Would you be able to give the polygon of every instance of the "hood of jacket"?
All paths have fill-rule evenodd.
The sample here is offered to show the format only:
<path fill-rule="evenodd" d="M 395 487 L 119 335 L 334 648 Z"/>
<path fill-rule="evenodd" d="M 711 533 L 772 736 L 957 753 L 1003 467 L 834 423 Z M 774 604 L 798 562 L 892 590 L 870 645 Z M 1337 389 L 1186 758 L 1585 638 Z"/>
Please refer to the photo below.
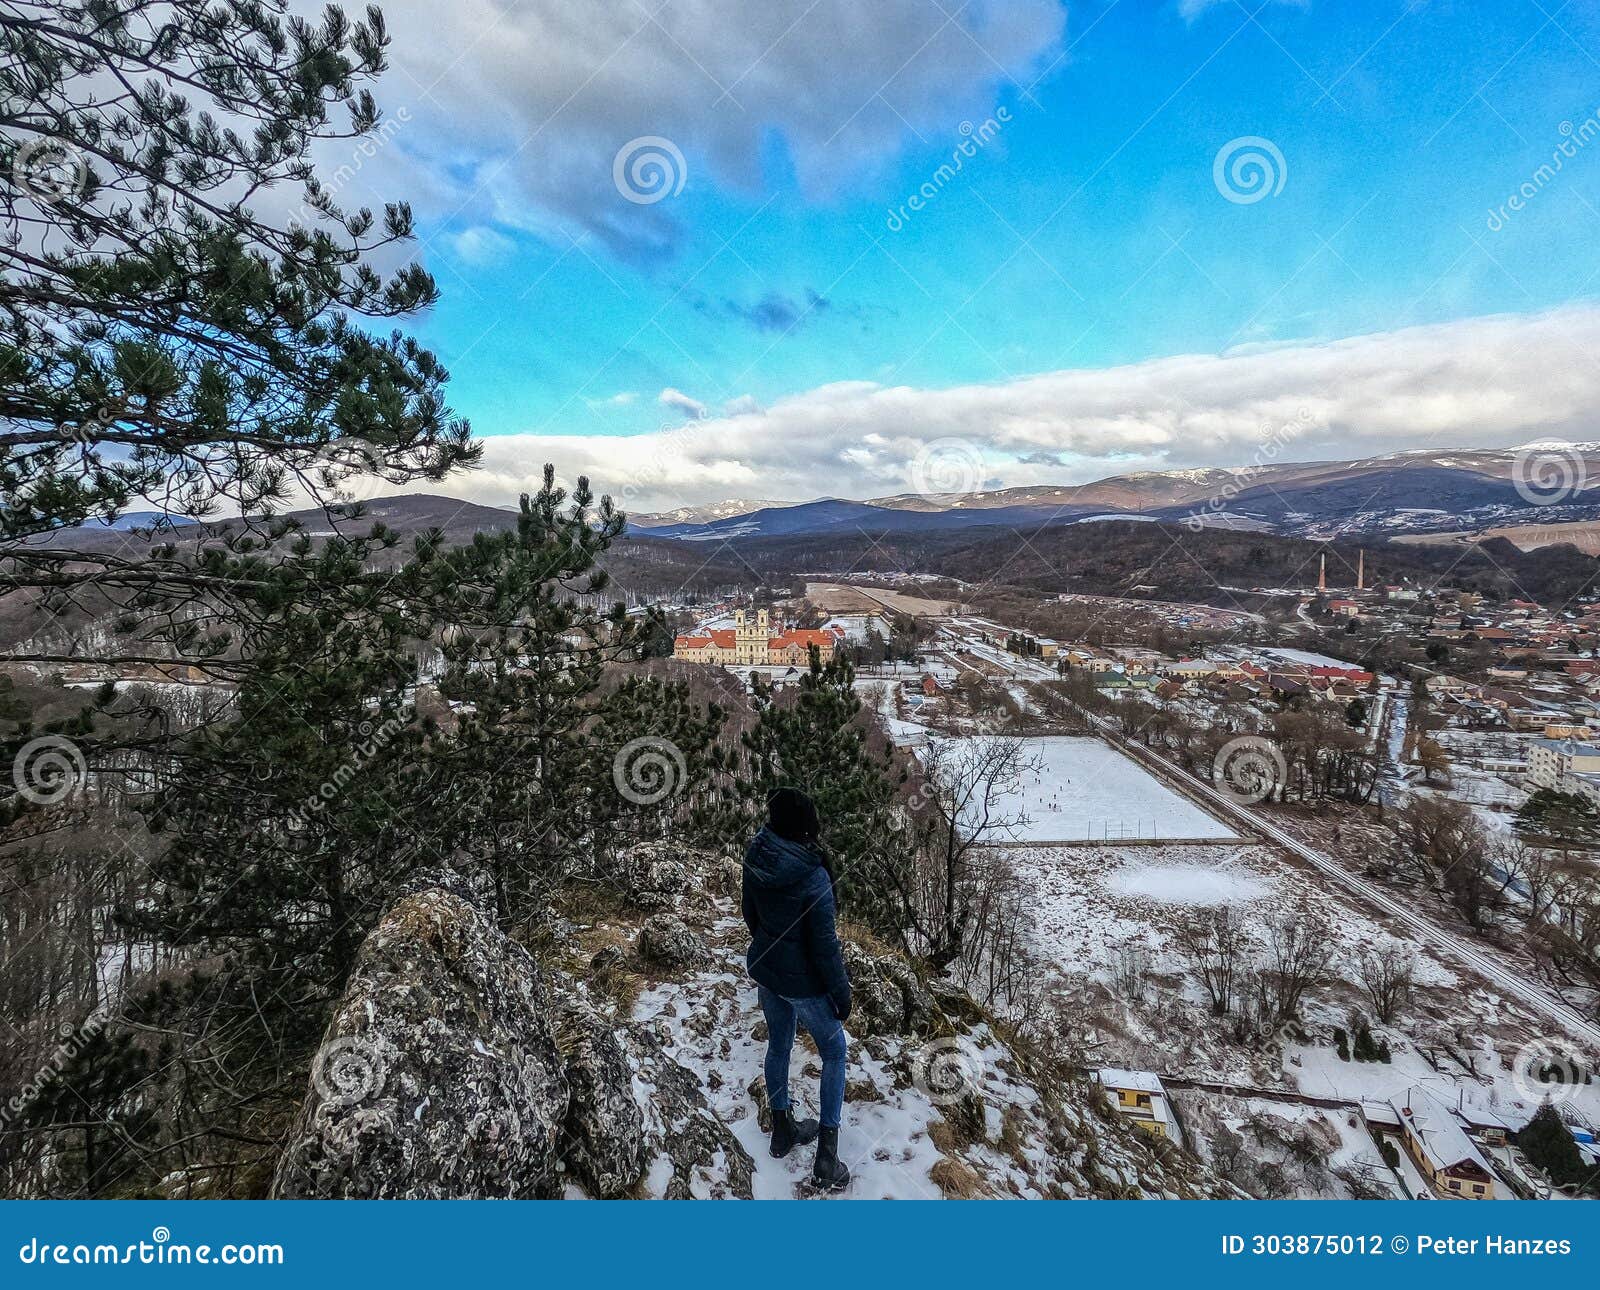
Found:
<path fill-rule="evenodd" d="M 776 889 L 786 888 L 797 884 L 822 863 L 819 855 L 804 844 L 785 839 L 763 826 L 752 839 L 745 852 L 744 863 L 749 880 L 757 887 Z"/>

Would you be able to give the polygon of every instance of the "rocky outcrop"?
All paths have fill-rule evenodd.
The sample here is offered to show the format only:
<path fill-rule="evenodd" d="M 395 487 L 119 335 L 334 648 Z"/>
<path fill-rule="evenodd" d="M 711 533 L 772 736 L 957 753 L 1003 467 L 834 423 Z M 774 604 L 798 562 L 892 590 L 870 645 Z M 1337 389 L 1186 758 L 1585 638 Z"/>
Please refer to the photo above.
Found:
<path fill-rule="evenodd" d="M 755 1167 L 752 1157 L 720 1117 L 710 1109 L 698 1076 L 669 1056 L 664 1045 L 667 1035 L 647 1020 L 628 1027 L 643 1080 L 654 1089 L 647 1112 L 651 1141 L 656 1145 L 657 1157 L 669 1171 L 661 1194 L 664 1199 L 723 1198 L 752 1199 Z"/>
<path fill-rule="evenodd" d="M 904 1036 L 927 1035 L 950 1027 L 932 992 L 903 957 L 891 954 L 875 955 L 848 941 L 844 946 L 846 965 L 850 974 L 854 1008 L 862 1015 L 865 1025 L 861 1027 L 874 1033 Z"/>
<path fill-rule="evenodd" d="M 689 969 L 705 965 L 710 960 L 710 954 L 703 940 L 674 915 L 663 913 L 650 917 L 639 930 L 636 946 L 642 961 L 653 968 L 673 970 Z"/>
<path fill-rule="evenodd" d="M 648 1157 L 644 1117 L 634 1086 L 634 1058 L 629 1050 L 626 1031 L 620 1032 L 605 1016 L 575 997 L 564 1002 L 556 1036 L 563 1055 L 570 1096 L 563 1127 L 563 1155 L 568 1172 L 593 1196 L 611 1198 L 623 1196 L 641 1179 Z"/>
<path fill-rule="evenodd" d="M 569 1101 L 566 1067 L 551 1028 L 550 991 L 530 953 L 502 933 L 478 902 L 480 895 L 452 873 L 432 873 L 414 880 L 368 936 L 313 1064 L 311 1086 L 275 1175 L 272 1195 L 283 1198 L 520 1197 L 552 1194 L 559 1182 L 559 1149 Z"/>
<path fill-rule="evenodd" d="M 500 931 L 486 911 L 486 895 L 456 873 L 440 870 L 412 881 L 368 937 L 314 1062 L 310 1088 L 276 1172 L 272 1195 L 283 1198 L 435 1198 L 556 1196 L 572 1186 L 587 1196 L 620 1197 L 641 1193 L 648 1173 L 657 1180 L 651 1194 L 750 1198 L 754 1166 L 749 1154 L 710 1108 L 698 1078 L 670 1057 L 655 1026 L 614 1021 L 592 1002 L 583 983 L 543 972 L 526 948 Z M 704 964 L 710 955 L 701 938 L 670 914 L 649 919 L 639 950 L 654 966 Z M 610 945 L 593 956 L 592 975 L 623 972 L 626 955 Z"/>
<path fill-rule="evenodd" d="M 748 940 L 733 891 L 719 891 L 726 858 L 691 852 L 668 855 L 654 851 L 625 858 L 636 882 L 623 914 L 564 921 L 544 969 L 488 915 L 486 895 L 452 873 L 433 873 L 411 883 L 370 933 L 314 1062 L 311 1086 L 277 1171 L 272 1194 L 282 1197 L 500 1197 L 557 1196 L 698 1198 L 807 1195 L 810 1152 L 774 1161 L 765 1148 L 771 1120 L 761 1074 L 766 1029 L 742 963 Z M 1143 1138 L 1106 1105 L 1097 1090 L 1078 1084 L 951 984 L 924 976 L 902 955 L 846 941 L 855 998 L 842 1148 L 855 1175 L 852 1196 L 1223 1196 L 1235 1193 L 1185 1152 Z M 791 1069 L 791 1096 L 813 1114 L 819 1063 L 802 1036 Z"/>

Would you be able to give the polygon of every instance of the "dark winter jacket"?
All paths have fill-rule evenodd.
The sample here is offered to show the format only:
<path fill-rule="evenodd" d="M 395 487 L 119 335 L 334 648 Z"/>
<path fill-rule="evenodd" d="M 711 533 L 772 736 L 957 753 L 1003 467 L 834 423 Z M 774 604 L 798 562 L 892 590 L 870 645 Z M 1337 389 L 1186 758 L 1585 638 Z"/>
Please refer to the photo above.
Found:
<path fill-rule="evenodd" d="M 757 983 L 787 998 L 826 996 L 840 1016 L 849 1012 L 850 984 L 835 926 L 836 905 L 832 879 L 817 849 L 785 839 L 764 826 L 751 841 L 744 857 L 742 910 L 753 939 L 747 958 L 748 972 Z"/>

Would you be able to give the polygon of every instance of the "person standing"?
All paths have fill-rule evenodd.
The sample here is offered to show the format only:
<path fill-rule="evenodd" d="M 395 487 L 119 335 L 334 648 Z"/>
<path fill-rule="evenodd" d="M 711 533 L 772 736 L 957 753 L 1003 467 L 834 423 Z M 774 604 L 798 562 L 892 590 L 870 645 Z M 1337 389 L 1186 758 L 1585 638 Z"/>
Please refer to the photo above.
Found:
<path fill-rule="evenodd" d="M 747 845 L 742 872 L 742 911 L 753 940 L 746 959 L 768 1027 L 765 1079 L 773 1120 L 771 1155 L 785 1158 L 795 1146 L 818 1141 L 812 1179 L 825 1190 L 843 1190 L 851 1177 L 837 1156 L 844 1095 L 847 1042 L 843 1026 L 851 1011 L 851 987 L 835 925 L 836 905 L 833 876 L 819 839 L 819 819 L 815 802 L 801 790 L 784 787 L 768 795 L 768 820 Z M 789 1092 L 789 1067 L 797 1026 L 804 1026 L 822 1058 L 820 1122 L 795 1119 Z"/>

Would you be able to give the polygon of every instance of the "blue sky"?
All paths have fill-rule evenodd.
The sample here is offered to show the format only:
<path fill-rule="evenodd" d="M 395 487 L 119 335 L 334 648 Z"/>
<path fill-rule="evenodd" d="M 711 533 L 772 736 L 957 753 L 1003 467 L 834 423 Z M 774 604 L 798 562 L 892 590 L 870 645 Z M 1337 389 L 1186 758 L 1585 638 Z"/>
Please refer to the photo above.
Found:
<path fill-rule="evenodd" d="M 1456 321 L 1574 311 L 1573 347 L 1583 349 L 1600 245 L 1600 136 L 1583 145 L 1600 105 L 1600 5 L 1539 0 L 1158 1 L 995 0 L 957 11 L 952 0 L 906 0 L 915 8 L 874 40 L 908 39 L 908 59 L 947 51 L 886 81 L 854 76 L 859 46 L 812 26 L 829 6 L 794 5 L 757 72 L 717 40 L 742 6 L 694 4 L 704 22 L 673 29 L 669 10 L 622 43 L 631 59 L 652 38 L 661 52 L 620 72 L 638 84 L 606 84 L 617 65 L 603 42 L 563 52 L 551 78 L 576 77 L 564 100 L 517 99 L 517 38 L 480 40 L 441 72 L 444 52 L 407 67 L 405 21 L 396 23 L 400 90 L 421 124 L 396 146 L 427 181 L 419 205 L 427 256 L 445 299 L 419 330 L 453 371 L 453 402 L 484 436 L 553 437 L 658 435 L 703 406 L 710 421 L 807 399 L 842 382 L 934 394 L 960 387 L 1004 387 L 1048 373 L 1139 371 L 1151 361 L 1393 335 L 1398 377 L 1418 378 L 1404 337 Z M 1064 478 L 1094 477 L 1128 464 L 1199 465 L 1181 441 L 1112 443 L 1076 424 L 1042 449 Z M 611 184 L 615 152 L 641 133 L 667 138 L 682 157 L 682 190 L 647 205 L 626 201 Z M 1242 137 L 1268 141 L 1274 191 L 1256 201 L 1229 201 L 1214 180 L 1218 152 Z M 848 437 L 918 433 L 850 415 L 839 486 L 804 478 L 834 458 L 807 462 L 788 493 L 849 492 L 892 480 L 889 451 L 863 473 L 849 473 Z M 1013 468 L 1044 440 L 992 441 L 976 431 L 986 485 L 1038 481 L 1038 472 Z M 992 136 L 914 213 L 907 201 L 985 120 Z M 755 460 L 670 490 L 692 501 L 763 477 Z M 1567 141 L 1570 153 L 1519 210 L 1490 218 Z M 1545 408 L 1503 440 L 1560 427 L 1562 408 Z M 477 85 L 497 104 L 494 115 L 455 120 Z M 537 49 L 583 22 L 582 11 L 529 36 Z M 1139 418 L 1149 391 L 1129 379 L 1130 417 Z M 1459 437 L 1494 438 L 1495 427 L 1472 424 Z"/>

